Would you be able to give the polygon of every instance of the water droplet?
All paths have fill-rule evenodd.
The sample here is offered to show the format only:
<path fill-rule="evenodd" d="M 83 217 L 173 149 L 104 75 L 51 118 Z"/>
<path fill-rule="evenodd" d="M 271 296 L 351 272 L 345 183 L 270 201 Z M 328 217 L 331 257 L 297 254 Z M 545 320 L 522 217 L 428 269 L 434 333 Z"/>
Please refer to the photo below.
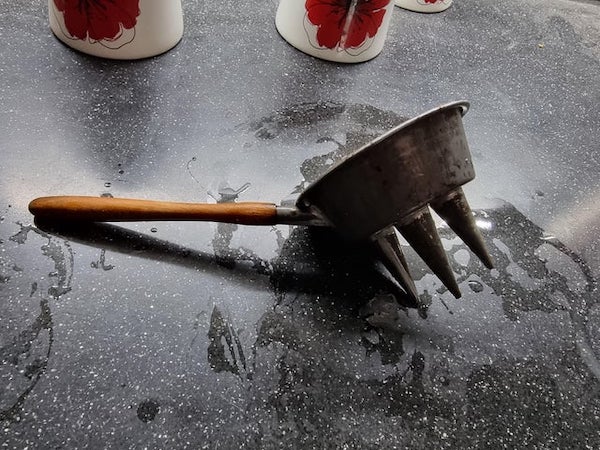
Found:
<path fill-rule="evenodd" d="M 478 293 L 482 292 L 484 288 L 482 284 L 480 282 L 476 281 L 468 281 L 468 285 L 473 292 Z"/>
<path fill-rule="evenodd" d="M 105 192 L 101 194 L 100 197 L 109 198 L 113 198 L 113 195 L 112 194 L 108 192 Z"/>
<path fill-rule="evenodd" d="M 143 422 L 147 423 L 155 419 L 156 415 L 160 412 L 160 407 L 159 403 L 154 400 L 145 400 L 138 405 L 137 411 L 137 415 L 139 419 Z"/>
<path fill-rule="evenodd" d="M 470 259 L 470 253 L 465 249 L 459 249 L 459 250 L 455 252 L 453 256 L 456 261 L 456 262 L 465 267 L 467 267 L 469 263 Z"/>
<path fill-rule="evenodd" d="M 110 183 L 112 182 L 105 182 L 104 185 L 104 187 L 109 188 L 110 188 L 112 184 Z"/>
<path fill-rule="evenodd" d="M 124 171 L 125 170 L 122 169 L 118 170 L 118 173 L 122 175 L 123 173 L 124 175 Z"/>
<path fill-rule="evenodd" d="M 159 230 L 155 227 L 153 227 L 149 230 L 153 233 L 155 233 Z"/>

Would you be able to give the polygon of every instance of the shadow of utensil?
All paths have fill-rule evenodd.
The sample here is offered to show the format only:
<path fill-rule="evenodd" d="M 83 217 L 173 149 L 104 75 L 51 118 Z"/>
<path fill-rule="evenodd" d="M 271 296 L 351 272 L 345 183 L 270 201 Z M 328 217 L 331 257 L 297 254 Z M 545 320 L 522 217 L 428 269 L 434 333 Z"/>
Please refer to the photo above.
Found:
<path fill-rule="evenodd" d="M 195 270 L 226 276 L 230 282 L 236 283 L 255 290 L 257 286 L 253 280 L 257 276 L 266 276 L 274 292 L 280 297 L 293 292 L 329 297 L 358 307 L 380 292 L 392 292 L 402 305 L 412 306 L 403 290 L 380 271 L 375 262 L 375 257 L 369 245 L 350 244 L 331 230 L 321 228 L 301 227 L 294 228 L 282 245 L 279 256 L 263 263 L 259 272 L 254 265 L 243 264 L 234 258 L 219 256 L 196 250 L 109 223 L 67 223 L 36 219 L 35 224 L 40 230 L 77 243 L 146 259 L 159 261 Z"/>
<path fill-rule="evenodd" d="M 375 262 L 377 258 L 374 247 L 368 242 L 361 243 L 344 239 L 332 229 L 320 227 L 296 227 L 282 245 L 279 256 L 272 261 L 273 270 L 271 282 L 276 293 L 283 293 L 298 290 L 316 295 L 326 295 L 335 302 L 341 300 L 346 305 L 359 307 L 379 293 L 392 293 L 402 306 L 417 307 L 397 283 L 385 275 L 385 270 Z"/>
<path fill-rule="evenodd" d="M 40 230 L 73 242 L 122 254 L 134 256 L 145 259 L 160 261 L 187 268 L 206 271 L 212 270 L 216 273 L 222 272 L 230 274 L 234 271 L 228 271 L 218 262 L 214 255 L 183 246 L 139 232 L 109 223 L 75 222 L 68 223 L 35 218 L 34 223 Z M 242 275 L 250 269 L 245 266 L 240 265 L 239 270 L 234 272 Z M 244 281 L 244 276 L 239 278 Z"/>

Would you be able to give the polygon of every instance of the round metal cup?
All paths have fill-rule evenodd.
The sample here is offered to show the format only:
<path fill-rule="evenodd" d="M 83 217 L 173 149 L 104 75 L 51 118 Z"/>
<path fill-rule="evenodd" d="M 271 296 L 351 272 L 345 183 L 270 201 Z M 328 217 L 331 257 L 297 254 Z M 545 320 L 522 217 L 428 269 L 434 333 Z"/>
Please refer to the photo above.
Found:
<path fill-rule="evenodd" d="M 362 148 L 334 167 L 305 190 L 298 199 L 297 206 L 300 210 L 325 218 L 345 236 L 352 239 L 364 239 L 392 224 L 400 223 L 413 213 L 435 199 L 472 180 L 475 174 L 462 122 L 462 116 L 468 111 L 469 103 L 461 101 L 444 105 L 403 123 Z"/>

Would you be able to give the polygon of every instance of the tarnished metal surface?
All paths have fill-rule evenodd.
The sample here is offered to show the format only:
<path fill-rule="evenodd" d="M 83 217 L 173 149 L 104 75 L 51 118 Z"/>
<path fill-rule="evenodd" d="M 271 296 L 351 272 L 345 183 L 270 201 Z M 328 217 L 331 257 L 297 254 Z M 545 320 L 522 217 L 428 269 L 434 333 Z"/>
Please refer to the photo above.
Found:
<path fill-rule="evenodd" d="M 473 179 L 475 175 L 462 122 L 462 115 L 467 111 L 468 103 L 453 103 L 433 110 L 400 125 L 358 151 L 308 187 L 298 200 L 299 207 L 309 210 L 313 207 L 332 222 L 343 234 L 354 239 L 365 239 L 386 227 L 403 221 L 414 212 L 436 199 L 445 195 Z"/>

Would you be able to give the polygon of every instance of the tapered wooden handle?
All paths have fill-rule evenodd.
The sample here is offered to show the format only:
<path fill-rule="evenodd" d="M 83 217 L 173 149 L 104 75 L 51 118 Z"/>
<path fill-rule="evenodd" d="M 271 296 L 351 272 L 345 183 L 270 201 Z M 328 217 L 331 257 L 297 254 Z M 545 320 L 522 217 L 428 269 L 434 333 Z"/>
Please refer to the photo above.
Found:
<path fill-rule="evenodd" d="M 257 202 L 235 203 L 187 203 L 132 199 L 100 197 L 72 196 L 39 197 L 29 203 L 29 210 L 36 218 L 57 221 L 119 222 L 126 221 L 210 221 L 251 225 L 273 225 L 277 223 L 277 208 L 275 204 Z"/>

